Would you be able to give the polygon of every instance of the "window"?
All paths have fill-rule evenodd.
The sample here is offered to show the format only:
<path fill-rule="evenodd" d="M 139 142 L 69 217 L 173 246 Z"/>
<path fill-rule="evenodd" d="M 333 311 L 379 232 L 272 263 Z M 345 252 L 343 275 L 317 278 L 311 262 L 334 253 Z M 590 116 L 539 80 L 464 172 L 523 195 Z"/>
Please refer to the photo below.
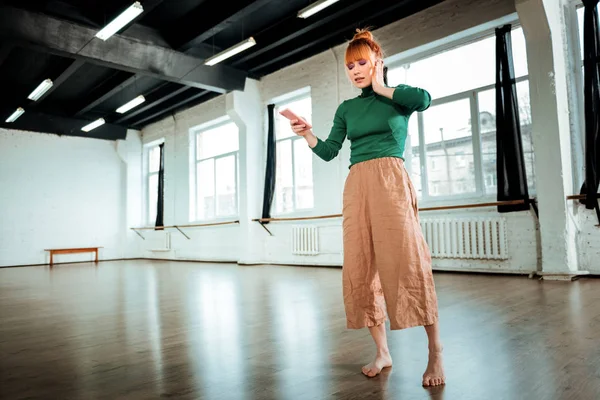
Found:
<path fill-rule="evenodd" d="M 278 214 L 310 209 L 314 207 L 314 199 L 312 165 L 312 152 L 303 137 L 295 135 L 291 129 L 289 120 L 279 115 L 279 110 L 289 108 L 312 124 L 311 100 L 310 95 L 303 94 L 290 100 L 277 104 L 275 108 L 276 164 L 275 211 Z"/>
<path fill-rule="evenodd" d="M 160 165 L 160 146 L 163 142 L 163 139 L 147 144 L 144 147 L 145 182 L 144 185 L 146 194 L 145 199 L 145 212 L 146 223 L 150 225 L 154 225 L 156 221 L 158 196 L 158 184 Z"/>
<path fill-rule="evenodd" d="M 580 86 L 578 89 L 580 93 L 579 96 L 582 100 L 584 97 L 584 81 L 585 77 L 584 70 L 584 15 L 585 9 L 583 5 L 580 5 L 577 9 L 576 13 L 577 15 L 577 24 L 579 44 L 579 53 L 578 62 L 575 74 Z M 598 11 L 600 14 L 600 5 L 598 5 Z M 583 99 L 582 104 L 583 106 Z"/>
<path fill-rule="evenodd" d="M 469 163 L 473 163 L 472 140 L 471 128 L 468 123 L 470 115 L 470 103 L 468 98 L 431 107 L 423 116 L 424 136 L 424 143 L 427 149 L 426 158 L 431 161 L 428 178 L 439 182 L 438 189 L 431 196 L 446 196 L 457 194 L 475 192 L 475 178 L 473 169 L 458 169 L 456 152 L 461 151 Z M 461 186 L 457 185 L 457 181 L 463 181 L 468 184 Z M 470 155 L 466 155 L 467 151 Z"/>
<path fill-rule="evenodd" d="M 491 174 L 487 174 L 485 179 L 486 181 L 486 185 L 489 186 L 497 186 L 497 177 L 495 173 L 494 174 L 490 173 Z"/>
<path fill-rule="evenodd" d="M 427 89 L 434 99 L 429 109 L 411 116 L 409 123 L 410 146 L 407 157 L 412 160 L 408 166 L 419 198 L 426 200 L 436 200 L 462 197 L 491 196 L 496 194 L 497 187 L 496 170 L 495 75 L 495 34 L 414 62 L 391 67 L 388 73 L 388 80 L 391 86 L 403 83 Z M 530 194 L 534 189 L 534 171 L 533 146 L 531 136 L 531 117 L 525 40 L 521 27 L 512 30 L 513 57 L 517 86 L 523 147 Z"/>
<path fill-rule="evenodd" d="M 575 68 L 575 84 L 578 102 L 576 107 L 578 115 L 578 123 L 572 139 L 574 144 L 572 157 L 574 180 L 574 190 L 578 191 L 585 180 L 585 144 L 586 140 L 585 105 L 585 83 L 584 58 L 584 19 L 585 9 L 582 3 L 576 6 L 576 21 L 577 37 L 572 39 L 578 40 L 579 49 L 576 58 L 577 62 Z M 600 3 L 596 8 L 600 14 Z M 577 46 L 577 41 L 573 46 L 574 50 Z"/>
<path fill-rule="evenodd" d="M 579 55 L 578 60 L 577 67 L 575 72 L 579 87 L 578 88 L 579 93 L 578 95 L 581 100 L 582 110 L 582 118 L 584 118 L 583 114 L 585 77 L 584 68 L 584 17 L 585 9 L 583 5 L 580 5 L 577 9 L 576 13 L 577 15 L 577 24 L 579 44 Z M 600 3 L 597 7 L 598 12 L 600 15 Z M 585 137 L 584 131 L 582 133 L 583 137 Z"/>
<path fill-rule="evenodd" d="M 493 174 L 495 178 L 489 181 L 494 183 L 488 186 L 486 181 L 485 188 L 486 193 L 495 193 L 497 189 L 496 164 L 496 157 L 495 112 L 490 111 L 495 109 L 495 89 L 478 92 L 478 100 L 480 112 L 480 129 L 482 141 L 482 155 L 483 175 Z M 527 80 L 522 80 L 516 84 L 518 99 L 523 151 L 528 185 L 528 190 L 531 194 L 534 190 L 534 160 L 532 136 L 532 120 L 529 93 L 529 85 Z"/>
<path fill-rule="evenodd" d="M 193 208 L 191 215 L 191 220 L 205 220 L 238 215 L 238 170 L 239 130 L 235 124 L 227 119 L 214 121 L 204 128 L 193 131 L 195 142 L 194 167 L 193 174 L 195 178 L 195 191 L 191 198 L 196 200 L 191 203 Z"/>
<path fill-rule="evenodd" d="M 579 33 L 580 53 L 580 57 L 579 57 L 582 61 L 582 65 L 583 63 L 584 39 L 583 31 L 584 25 L 584 8 L 582 4 L 581 6 L 577 8 L 578 31 Z M 597 7 L 598 12 L 600 13 L 600 3 Z"/>

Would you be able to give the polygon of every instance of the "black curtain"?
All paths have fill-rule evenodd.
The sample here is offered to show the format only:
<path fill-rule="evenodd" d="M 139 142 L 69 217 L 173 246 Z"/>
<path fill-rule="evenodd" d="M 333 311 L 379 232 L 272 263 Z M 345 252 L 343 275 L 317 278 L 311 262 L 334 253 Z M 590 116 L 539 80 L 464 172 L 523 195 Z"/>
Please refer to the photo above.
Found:
<path fill-rule="evenodd" d="M 497 201 L 520 200 L 525 200 L 525 204 L 498 206 L 498 212 L 508 212 L 528 210 L 530 201 L 528 191 L 527 179 L 522 144 L 517 96 L 512 53 L 511 36 L 511 24 L 496 29 L 496 133 L 497 155 Z"/>
<path fill-rule="evenodd" d="M 262 217 L 264 219 L 271 217 L 271 209 L 275 191 L 276 173 L 276 147 L 274 127 L 274 112 L 275 104 L 268 104 L 268 127 L 267 150 L 267 156 L 264 191 Z"/>
<path fill-rule="evenodd" d="M 585 180 L 580 193 L 586 195 L 586 199 L 581 201 L 589 209 L 595 209 L 600 224 L 600 211 L 597 196 L 600 179 L 600 32 L 597 8 L 599 0 L 582 0 L 585 6 L 583 31 L 584 41 L 584 78 L 585 112 Z"/>
<path fill-rule="evenodd" d="M 164 143 L 159 145 L 160 151 L 160 164 L 158 178 L 158 185 L 157 208 L 155 230 L 162 230 L 164 225 L 164 219 L 163 221 L 164 213 Z"/>

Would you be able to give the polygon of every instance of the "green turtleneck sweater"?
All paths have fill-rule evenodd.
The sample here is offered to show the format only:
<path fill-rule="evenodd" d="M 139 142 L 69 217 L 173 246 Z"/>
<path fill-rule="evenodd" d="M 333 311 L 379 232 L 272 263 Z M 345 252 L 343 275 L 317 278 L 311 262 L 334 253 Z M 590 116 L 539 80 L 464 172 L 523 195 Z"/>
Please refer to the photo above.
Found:
<path fill-rule="evenodd" d="M 426 90 L 405 85 L 397 85 L 393 93 L 392 99 L 376 94 L 371 87 L 363 88 L 361 93 L 358 97 L 344 101 L 337 109 L 329 136 L 325 141 L 318 139 L 317 145 L 312 149 L 315 154 L 325 161 L 329 161 L 336 157 L 346 137 L 350 140 L 351 146 L 350 167 L 357 163 L 381 157 L 398 157 L 404 159 L 404 154 L 409 116 L 416 111 L 420 112 L 425 110 L 430 106 L 431 96 Z"/>

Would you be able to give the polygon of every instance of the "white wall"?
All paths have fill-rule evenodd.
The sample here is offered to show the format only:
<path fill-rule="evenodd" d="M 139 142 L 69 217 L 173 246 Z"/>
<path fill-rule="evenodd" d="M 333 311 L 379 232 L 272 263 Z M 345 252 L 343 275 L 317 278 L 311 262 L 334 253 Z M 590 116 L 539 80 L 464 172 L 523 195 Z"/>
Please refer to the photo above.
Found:
<path fill-rule="evenodd" d="M 190 136 L 190 129 L 202 124 L 227 115 L 225 96 L 220 96 L 201 105 L 177 114 L 145 128 L 142 132 L 142 140 L 145 145 L 164 138 L 165 164 L 164 224 L 168 226 L 191 223 L 190 218 L 190 160 L 189 156 Z M 151 251 L 160 247 L 165 232 L 141 231 L 146 240 L 137 237 L 137 243 L 140 247 L 140 256 L 146 258 L 215 261 L 237 261 L 239 257 L 240 225 L 226 225 L 212 228 L 181 228 L 191 239 L 186 238 L 176 230 L 169 229 L 171 236 L 171 251 Z M 146 227 L 153 224 L 141 223 Z"/>
<path fill-rule="evenodd" d="M 139 257 L 140 251 L 140 247 L 137 235 L 130 228 L 135 226 L 139 226 L 142 222 L 142 213 L 143 209 L 140 205 L 140 199 L 142 195 L 142 144 L 139 132 L 130 130 L 127 134 L 126 140 L 120 140 L 116 142 L 117 153 L 123 162 L 123 166 L 126 170 L 124 179 L 122 183 L 125 194 L 125 198 L 126 216 L 125 220 L 121 221 L 127 243 L 123 255 L 124 258 L 135 258 Z"/>
<path fill-rule="evenodd" d="M 74 137 L 60 137 L 56 135 L 0 129 L 0 228 L 0 266 L 40 264 L 49 263 L 47 248 L 102 246 L 99 259 L 118 259 L 132 255 L 128 250 L 127 213 L 127 199 L 139 199 L 140 193 L 134 190 L 128 191 L 127 184 L 128 175 L 127 164 L 118 154 L 115 142 Z M 93 254 L 55 255 L 55 262 L 93 260 Z M 142 151 L 138 133 L 130 131 L 126 142 L 131 152 Z M 131 172 L 139 180 L 139 169 Z"/>
<path fill-rule="evenodd" d="M 577 239 L 577 250 L 579 257 L 579 266 L 581 270 L 586 270 L 593 274 L 600 274 L 600 231 L 598 219 L 594 210 L 588 210 L 582 205 L 577 202 L 573 207 L 576 208 L 575 214 L 577 214 L 576 223 L 578 232 Z"/>
<path fill-rule="evenodd" d="M 579 269 L 577 257 L 576 234 L 573 216 L 565 198 L 575 189 L 571 169 L 573 165 L 571 139 L 574 135 L 573 124 L 576 113 L 572 113 L 569 104 L 572 99 L 571 93 L 576 87 L 572 72 L 577 68 L 571 62 L 569 45 L 567 45 L 568 31 L 564 15 L 566 0 L 541 1 L 535 0 L 517 0 L 517 8 L 527 43 L 527 52 L 531 101 L 532 135 L 535 151 L 536 186 L 539 194 L 540 227 L 544 273 L 556 273 L 575 272 Z"/>
<path fill-rule="evenodd" d="M 263 121 L 263 109 L 261 103 L 261 97 L 258 82 L 251 80 L 247 80 L 244 92 L 238 91 L 228 94 L 226 98 L 226 106 L 228 115 L 234 123 L 238 126 L 240 147 L 239 161 L 240 165 L 239 191 L 245 195 L 240 196 L 239 209 L 240 224 L 239 237 L 238 262 L 244 264 L 261 263 L 265 259 L 264 252 L 264 233 L 262 229 L 253 219 L 262 218 L 262 201 L 264 189 L 265 170 L 259 166 L 265 165 L 265 139 Z"/>
<path fill-rule="evenodd" d="M 251 259 L 256 262 L 308 265 L 342 265 L 342 239 L 340 218 L 331 220 L 302 222 L 297 224 L 315 224 L 319 226 L 321 254 L 317 256 L 298 256 L 291 254 L 291 229 L 296 223 L 278 222 L 267 225 L 273 236 L 261 229 L 249 233 L 238 227 L 220 228 L 199 228 L 193 241 L 179 239 L 170 253 L 161 256 L 171 258 L 182 258 L 180 245 L 195 247 L 194 259 L 233 259 L 246 261 L 243 246 L 234 245 L 239 242 L 247 246 L 250 240 L 256 246 L 257 235 L 262 242 L 261 249 Z M 458 36 L 482 26 L 493 32 L 494 25 L 490 21 L 515 16 L 515 0 L 447 0 L 438 5 L 385 27 L 374 32 L 389 57 L 399 53 L 410 54 L 412 49 L 420 46 L 427 47 L 433 42 L 439 43 L 449 36 Z M 260 79 L 258 87 L 262 102 L 262 119 L 266 111 L 266 106 L 275 98 L 307 86 L 311 88 L 313 125 L 315 133 L 323 139 L 328 135 L 335 110 L 340 102 L 358 94 L 345 77 L 343 63 L 344 46 L 339 46 Z M 188 183 L 189 179 L 187 137 L 190 128 L 199 124 L 227 114 L 233 109 L 256 109 L 255 97 L 245 99 L 235 94 L 220 97 L 142 130 L 145 144 L 164 136 L 167 144 L 166 202 L 175 208 L 164 223 L 188 223 L 189 203 Z M 443 260 L 434 259 L 434 268 L 448 270 L 469 270 L 501 272 L 531 272 L 540 269 L 541 251 L 540 232 L 533 212 L 498 214 L 493 208 L 443 213 L 459 216 L 502 216 L 506 218 L 508 231 L 507 235 L 510 258 L 504 261 Z M 314 156 L 313 167 L 315 202 L 315 209 L 293 216 L 337 214 L 341 212 L 343 184 L 348 173 L 349 146 L 347 141 L 338 158 L 328 164 Z M 597 239 L 597 229 L 591 227 L 587 211 L 580 214 L 581 233 L 578 237 L 579 252 L 583 254 L 580 267 L 593 270 L 592 261 L 600 252 L 600 246 L 585 238 Z M 250 185 L 241 194 L 262 202 L 262 186 Z M 260 176 L 264 174 L 264 160 L 266 149 L 263 145 L 262 153 L 249 155 L 262 162 L 255 165 L 249 163 L 244 167 L 258 168 Z M 261 132 L 248 132 L 248 139 L 264 143 L 266 128 Z M 256 212 L 256 205 L 245 211 L 250 215 Z M 237 96 L 234 102 L 227 101 L 227 96 Z M 423 216 L 435 216 L 436 212 L 425 212 Z M 262 261 L 256 258 L 262 252 Z"/>

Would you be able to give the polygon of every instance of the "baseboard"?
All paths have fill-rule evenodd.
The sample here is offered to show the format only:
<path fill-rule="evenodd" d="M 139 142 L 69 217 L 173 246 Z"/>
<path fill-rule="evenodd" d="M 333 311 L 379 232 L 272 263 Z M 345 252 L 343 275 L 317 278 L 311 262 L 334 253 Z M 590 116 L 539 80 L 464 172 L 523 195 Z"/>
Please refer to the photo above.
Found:
<path fill-rule="evenodd" d="M 555 281 L 574 281 L 582 277 L 586 277 L 591 276 L 590 271 L 580 271 L 558 272 L 551 272 L 539 271 L 535 274 L 542 280 Z"/>
<path fill-rule="evenodd" d="M 304 264 L 284 263 L 262 262 L 251 263 L 247 262 L 237 262 L 238 265 L 245 266 L 280 266 L 303 267 L 307 267 L 314 268 L 318 267 L 331 268 L 342 268 L 342 265 L 326 264 Z"/>
<path fill-rule="evenodd" d="M 47 266 L 51 265 L 48 263 L 43 263 L 39 264 L 22 264 L 16 265 L 0 266 L 0 268 L 13 268 L 28 267 Z M 54 266 L 58 265 L 73 264 L 96 263 L 92 260 L 90 261 L 82 261 L 60 262 L 54 262 L 53 265 Z M 108 262 L 121 261 L 136 260 L 141 258 L 119 258 L 117 259 L 99 259 L 98 262 Z"/>
<path fill-rule="evenodd" d="M 502 270 L 480 269 L 452 268 L 448 267 L 433 267 L 433 272 L 444 273 L 460 273 L 475 274 L 498 275 L 530 275 L 535 274 L 535 271 L 517 270 Z"/>
<path fill-rule="evenodd" d="M 600 277 L 600 274 L 596 274 L 585 271 L 555 272 L 511 270 L 502 271 L 498 270 L 472 269 L 432 268 L 434 273 L 449 273 L 466 274 L 489 275 L 528 275 L 530 279 L 538 276 L 540 280 L 557 281 L 573 281 L 583 277 L 595 278 Z M 321 268 L 333 268 L 342 269 L 341 265 L 333 265 L 317 264 L 313 265 L 303 264 L 279 263 L 265 262 L 255 263 L 221 260 L 173 259 L 137 257 L 131 258 L 105 259 L 99 259 L 99 263 L 106 262 L 129 261 L 140 260 L 155 261 L 178 262 L 189 262 L 211 264 L 234 264 L 242 266 L 277 266 L 298 267 Z M 28 264 L 20 265 L 0 266 L 0 269 L 5 268 L 14 268 L 44 266 L 49 266 L 49 263 L 41 264 Z M 95 261 L 75 261 L 71 262 L 66 262 L 54 263 L 53 267 L 58 265 L 77 264 L 95 264 Z"/>
<path fill-rule="evenodd" d="M 233 260 L 232 261 L 222 260 L 207 260 L 185 259 L 175 259 L 157 258 L 141 257 L 140 260 L 158 261 L 181 262 L 189 262 L 206 263 L 229 264 L 237 264 L 237 261 Z"/>
<path fill-rule="evenodd" d="M 107 259 L 99 259 L 99 263 L 103 262 L 126 261 L 138 260 L 159 261 L 186 262 L 211 263 L 224 264 L 237 264 L 237 261 L 233 260 L 229 261 L 225 260 L 204 260 L 182 259 L 149 258 L 147 257 L 135 257 L 131 258 Z M 0 268 L 13 268 L 30 267 L 49 266 L 49 263 L 41 263 L 39 264 L 24 264 L 14 265 L 0 266 Z M 71 264 L 78 264 L 95 263 L 93 260 L 91 261 L 83 261 L 61 262 L 54 262 L 52 266 Z"/>

